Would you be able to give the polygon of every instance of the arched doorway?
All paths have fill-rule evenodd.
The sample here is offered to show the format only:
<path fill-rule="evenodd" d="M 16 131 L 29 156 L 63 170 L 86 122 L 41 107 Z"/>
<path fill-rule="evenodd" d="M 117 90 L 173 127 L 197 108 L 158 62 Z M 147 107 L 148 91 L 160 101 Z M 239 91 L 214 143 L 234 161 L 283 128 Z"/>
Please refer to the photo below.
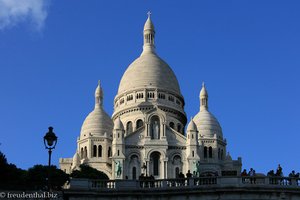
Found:
<path fill-rule="evenodd" d="M 175 155 L 172 160 L 172 164 L 175 170 L 174 173 L 173 177 L 176 178 L 178 178 L 179 173 L 182 172 L 182 166 L 183 164 L 181 160 L 181 156 L 177 155 Z"/>
<path fill-rule="evenodd" d="M 159 152 L 153 152 L 150 156 L 150 175 L 156 176 L 157 177 L 161 175 L 161 163 L 160 159 L 161 155 Z"/>
<path fill-rule="evenodd" d="M 136 171 L 136 167 L 133 167 L 132 170 L 132 179 L 135 180 L 136 180 L 137 176 Z"/>
<path fill-rule="evenodd" d="M 176 167 L 175 170 L 175 178 L 179 178 L 179 172 L 180 174 L 179 170 L 179 167 Z"/>
<path fill-rule="evenodd" d="M 134 154 L 130 156 L 129 165 L 129 169 L 128 173 L 129 172 L 128 176 L 130 180 L 131 179 L 136 180 L 139 175 L 140 175 L 141 171 L 140 172 L 141 164 L 140 166 L 139 156 L 136 154 Z"/>

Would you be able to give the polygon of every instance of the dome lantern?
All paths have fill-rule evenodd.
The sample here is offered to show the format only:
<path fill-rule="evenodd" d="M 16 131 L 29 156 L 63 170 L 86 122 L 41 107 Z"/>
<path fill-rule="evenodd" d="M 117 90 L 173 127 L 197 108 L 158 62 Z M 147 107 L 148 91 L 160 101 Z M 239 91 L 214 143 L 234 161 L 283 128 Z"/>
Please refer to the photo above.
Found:
<path fill-rule="evenodd" d="M 95 107 L 97 107 L 102 106 L 103 102 L 103 91 L 101 87 L 100 80 L 98 81 L 98 85 L 95 91 Z"/>
<path fill-rule="evenodd" d="M 202 88 L 200 92 L 200 111 L 204 109 L 204 110 L 208 110 L 208 95 L 205 85 L 204 81 L 202 84 Z"/>
<path fill-rule="evenodd" d="M 151 13 L 150 11 L 146 14 L 148 14 L 148 17 L 145 23 L 143 33 L 144 37 L 144 41 L 143 52 L 142 54 L 146 52 L 155 52 L 155 35 L 155 31 L 154 26 L 151 20 Z"/>

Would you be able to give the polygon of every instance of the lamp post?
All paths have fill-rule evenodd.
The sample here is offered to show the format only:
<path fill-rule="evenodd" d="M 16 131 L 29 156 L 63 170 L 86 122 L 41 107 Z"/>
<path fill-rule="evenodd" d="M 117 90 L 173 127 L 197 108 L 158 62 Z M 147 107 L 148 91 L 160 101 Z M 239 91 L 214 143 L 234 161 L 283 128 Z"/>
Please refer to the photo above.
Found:
<path fill-rule="evenodd" d="M 50 170 L 51 164 L 51 157 L 52 151 L 55 147 L 57 143 L 57 137 L 53 131 L 53 127 L 50 127 L 48 128 L 49 130 L 44 137 L 44 144 L 46 149 L 48 149 L 49 156 L 48 163 L 48 189 L 50 192 L 51 188 Z"/>

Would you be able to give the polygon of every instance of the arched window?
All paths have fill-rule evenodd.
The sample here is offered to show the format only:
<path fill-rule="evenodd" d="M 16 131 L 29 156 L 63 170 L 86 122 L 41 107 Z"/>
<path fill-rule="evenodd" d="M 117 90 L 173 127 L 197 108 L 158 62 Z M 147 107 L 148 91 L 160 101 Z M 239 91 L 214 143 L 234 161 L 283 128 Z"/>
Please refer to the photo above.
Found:
<path fill-rule="evenodd" d="M 119 151 L 118 149 L 117 154 L 119 157 Z"/>
<path fill-rule="evenodd" d="M 102 157 L 102 146 L 100 144 L 98 147 L 98 157 Z"/>
<path fill-rule="evenodd" d="M 218 159 L 221 159 L 220 150 L 220 148 L 218 148 Z"/>
<path fill-rule="evenodd" d="M 194 151 L 192 151 L 192 157 L 194 157 Z"/>
<path fill-rule="evenodd" d="M 126 132 L 128 134 L 129 134 L 133 132 L 132 122 L 130 120 L 128 123 L 127 121 Z"/>
<path fill-rule="evenodd" d="M 207 158 L 207 147 L 205 145 L 204 150 L 204 158 Z"/>
<path fill-rule="evenodd" d="M 93 145 L 93 157 L 97 157 L 97 146 L 95 145 Z"/>
<path fill-rule="evenodd" d="M 136 167 L 133 167 L 132 170 L 132 179 L 135 180 L 136 180 L 137 175 L 136 172 Z"/>
<path fill-rule="evenodd" d="M 84 158 L 87 158 L 87 147 L 85 145 L 84 150 Z"/>
<path fill-rule="evenodd" d="M 108 157 L 111 157 L 111 147 L 109 147 L 108 150 Z"/>
<path fill-rule="evenodd" d="M 177 126 L 177 131 L 180 132 L 181 132 L 181 125 L 179 123 Z"/>
<path fill-rule="evenodd" d="M 173 130 L 174 128 L 174 123 L 172 122 L 170 122 L 169 125 Z"/>
<path fill-rule="evenodd" d="M 84 151 L 82 146 L 80 154 L 81 159 L 85 158 L 84 157 Z"/>
<path fill-rule="evenodd" d="M 212 158 L 212 147 L 209 147 L 209 158 Z"/>
<path fill-rule="evenodd" d="M 136 125 L 136 129 L 137 129 L 143 126 L 143 122 L 140 118 L 138 121 L 137 119 Z"/>

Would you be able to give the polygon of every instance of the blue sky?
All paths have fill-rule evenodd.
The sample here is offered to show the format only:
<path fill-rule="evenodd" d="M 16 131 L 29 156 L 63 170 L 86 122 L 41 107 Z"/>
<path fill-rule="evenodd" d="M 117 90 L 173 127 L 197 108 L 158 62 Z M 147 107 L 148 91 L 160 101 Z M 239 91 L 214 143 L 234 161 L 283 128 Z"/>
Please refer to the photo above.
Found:
<path fill-rule="evenodd" d="M 53 153 L 53 163 L 58 164 L 59 157 L 73 157 L 76 147 L 76 139 L 79 135 L 81 126 L 88 113 L 94 108 L 94 91 L 100 78 L 104 92 L 104 105 L 107 112 L 111 115 L 113 111 L 113 100 L 118 88 L 119 82 L 128 65 L 141 54 L 142 46 L 142 30 L 149 9 L 153 12 L 152 17 L 156 30 L 156 46 L 158 54 L 171 66 L 177 76 L 186 104 L 185 110 L 189 119 L 199 111 L 199 93 L 204 80 L 209 93 L 209 109 L 218 119 L 223 129 L 223 134 L 228 142 L 227 148 L 234 159 L 241 155 L 244 168 L 254 167 L 257 172 L 265 173 L 281 164 L 286 175 L 293 169 L 299 172 L 300 108 L 300 68 L 300 1 L 136 1 L 113 1 L 29 0 L 20 4 L 18 0 L 0 0 L 0 117 L 1 123 L 0 150 L 6 154 L 8 161 L 26 169 L 36 164 L 47 164 L 47 152 L 44 148 L 42 138 L 47 131 L 48 126 L 52 125 L 59 139 L 57 146 Z"/>

